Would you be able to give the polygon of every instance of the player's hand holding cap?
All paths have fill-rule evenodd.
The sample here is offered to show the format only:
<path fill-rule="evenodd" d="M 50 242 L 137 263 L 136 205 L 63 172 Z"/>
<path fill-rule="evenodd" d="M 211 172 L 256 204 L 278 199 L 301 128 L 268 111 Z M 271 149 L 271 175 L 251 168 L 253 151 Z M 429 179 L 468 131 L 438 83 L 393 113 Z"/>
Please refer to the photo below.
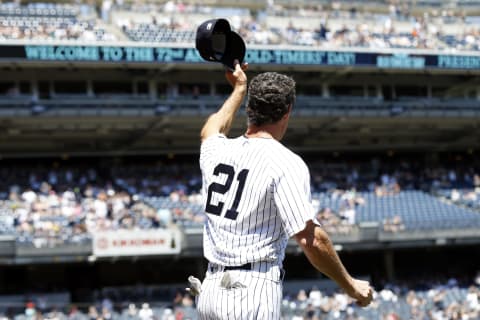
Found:
<path fill-rule="evenodd" d="M 185 290 L 190 293 L 194 296 L 198 296 L 201 292 L 201 285 L 202 285 L 201 281 L 197 278 L 191 275 L 188 277 L 189 287 Z"/>
<path fill-rule="evenodd" d="M 244 41 L 236 32 L 232 31 L 229 22 L 225 19 L 212 19 L 204 22 L 197 28 L 196 39 L 196 48 L 203 59 L 207 61 L 220 62 L 231 70 L 235 70 L 235 59 L 241 65 L 245 56 L 246 48 Z"/>

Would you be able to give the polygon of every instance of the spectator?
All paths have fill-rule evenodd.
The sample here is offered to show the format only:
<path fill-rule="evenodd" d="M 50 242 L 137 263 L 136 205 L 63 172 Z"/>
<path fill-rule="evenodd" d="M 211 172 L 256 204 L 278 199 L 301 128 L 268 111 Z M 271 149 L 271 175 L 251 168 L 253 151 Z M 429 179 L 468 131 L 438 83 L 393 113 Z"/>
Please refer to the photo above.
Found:
<path fill-rule="evenodd" d="M 97 311 L 96 307 L 92 305 L 93 306 L 89 306 L 88 310 L 88 314 L 87 315 L 90 320 L 97 320 L 99 317 L 98 311 Z"/>
<path fill-rule="evenodd" d="M 384 221 L 383 226 L 383 230 L 386 232 L 390 232 L 395 233 L 400 232 L 405 230 L 405 226 L 400 216 L 399 215 L 395 215 L 390 219 L 386 218 Z"/>
<path fill-rule="evenodd" d="M 126 313 L 127 313 L 126 317 L 129 319 L 136 319 L 138 311 L 135 305 L 136 304 L 131 303 L 128 305 L 128 309 Z"/>
<path fill-rule="evenodd" d="M 143 303 L 141 308 L 138 313 L 138 317 L 142 320 L 149 320 L 153 319 L 153 311 L 148 303 Z"/>

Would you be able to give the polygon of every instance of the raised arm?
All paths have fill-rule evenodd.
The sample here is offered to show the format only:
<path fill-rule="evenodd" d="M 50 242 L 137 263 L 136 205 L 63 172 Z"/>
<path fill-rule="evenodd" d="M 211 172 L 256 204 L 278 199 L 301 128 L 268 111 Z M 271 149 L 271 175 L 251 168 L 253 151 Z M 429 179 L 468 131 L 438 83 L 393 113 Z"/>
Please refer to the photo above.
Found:
<path fill-rule="evenodd" d="M 244 72 L 247 68 L 247 64 L 243 64 L 242 66 L 237 62 L 233 73 L 230 71 L 226 71 L 226 75 L 227 81 L 233 86 L 233 91 L 229 97 L 218 111 L 209 116 L 201 131 L 201 140 L 203 141 L 212 135 L 221 133 L 226 135 L 229 131 L 234 118 L 237 111 L 241 105 L 247 91 L 247 78 Z"/>
<path fill-rule="evenodd" d="M 302 249 L 310 262 L 315 268 L 336 282 L 349 296 L 357 300 L 357 304 L 361 306 L 366 306 L 371 303 L 373 291 L 369 284 L 369 282 L 352 278 L 343 265 L 335 250 L 327 233 L 320 227 L 316 225 L 311 221 L 308 221 L 305 229 L 295 235 L 295 239 Z"/>

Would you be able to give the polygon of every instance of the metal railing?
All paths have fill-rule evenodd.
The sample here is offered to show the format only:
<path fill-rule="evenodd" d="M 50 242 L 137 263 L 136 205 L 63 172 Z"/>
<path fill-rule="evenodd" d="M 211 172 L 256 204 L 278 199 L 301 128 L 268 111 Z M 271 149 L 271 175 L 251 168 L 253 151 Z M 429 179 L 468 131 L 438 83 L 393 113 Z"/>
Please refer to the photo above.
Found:
<path fill-rule="evenodd" d="M 32 101 L 30 97 L 0 97 L 0 115 L 7 116 L 28 116 L 42 114 L 53 116 L 87 115 L 91 114 L 108 116 L 137 115 L 141 116 L 168 115 L 201 115 L 208 114 L 220 107 L 225 100 L 225 96 L 202 96 L 195 98 L 185 97 L 158 99 L 139 98 L 127 95 L 125 96 L 112 96 L 108 98 L 95 98 L 74 96 L 70 98 L 55 98 Z M 301 116 L 317 115 L 322 116 L 333 114 L 380 116 L 399 116 L 403 115 L 416 116 L 471 116 L 480 114 L 480 101 L 472 99 L 409 98 L 387 101 L 375 98 L 348 97 L 325 98 L 318 96 L 299 96 L 295 104 L 294 112 Z"/>

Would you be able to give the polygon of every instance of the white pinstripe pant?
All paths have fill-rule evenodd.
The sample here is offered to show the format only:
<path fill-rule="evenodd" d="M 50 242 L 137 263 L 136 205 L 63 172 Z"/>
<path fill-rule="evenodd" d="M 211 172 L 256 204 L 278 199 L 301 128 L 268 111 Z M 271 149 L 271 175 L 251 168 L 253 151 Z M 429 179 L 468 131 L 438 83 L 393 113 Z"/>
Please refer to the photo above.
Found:
<path fill-rule="evenodd" d="M 212 320 L 222 320 L 226 319 L 245 320 L 254 320 L 258 319 L 267 320 L 280 320 L 281 312 L 282 288 L 282 272 L 280 266 L 262 262 L 263 263 L 254 263 L 253 270 L 235 270 L 223 271 L 223 267 L 214 270 L 209 266 L 206 276 L 202 284 L 202 293 L 198 296 L 197 305 L 199 319 Z M 236 283 L 236 287 L 232 288 L 225 288 L 222 284 L 222 279 L 227 272 L 231 279 L 231 283 Z"/>

